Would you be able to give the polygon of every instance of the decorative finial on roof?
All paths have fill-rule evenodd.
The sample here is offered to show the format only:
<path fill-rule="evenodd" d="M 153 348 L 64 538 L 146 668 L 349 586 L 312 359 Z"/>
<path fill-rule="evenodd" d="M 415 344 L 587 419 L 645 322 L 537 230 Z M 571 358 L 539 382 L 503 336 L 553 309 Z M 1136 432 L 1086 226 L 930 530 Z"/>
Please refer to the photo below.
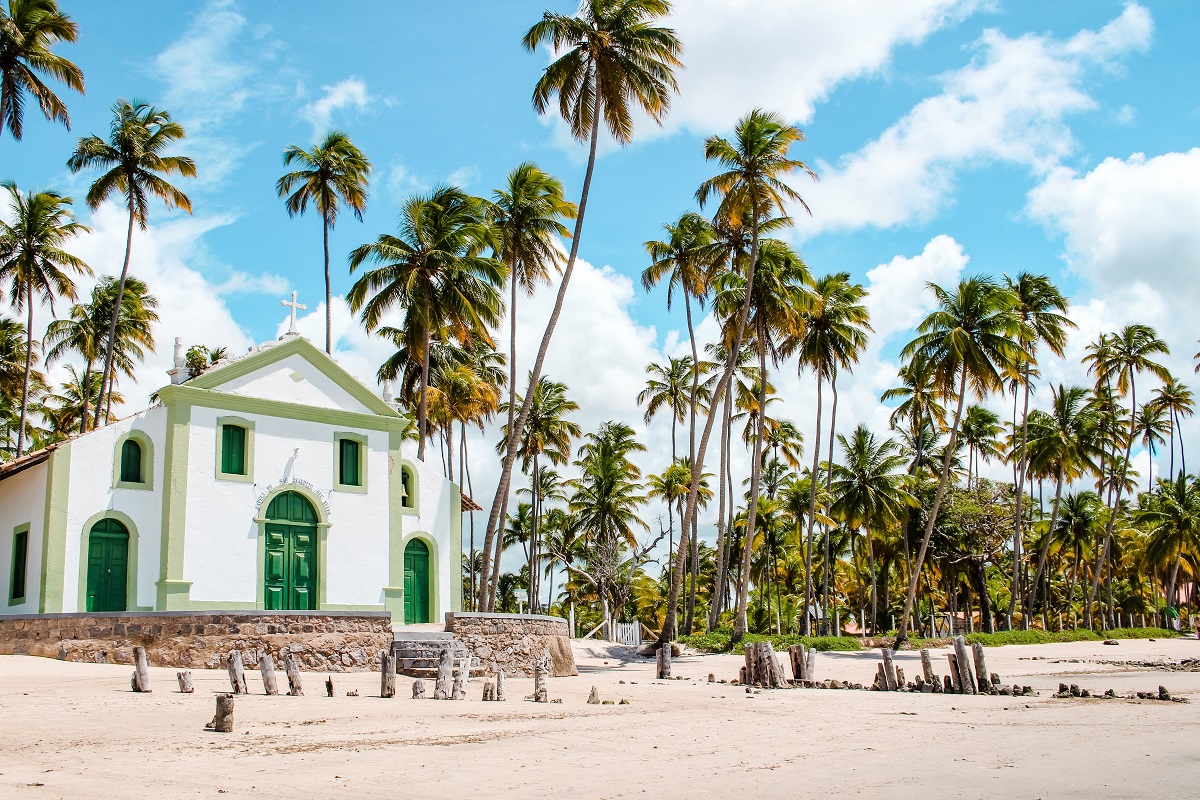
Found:
<path fill-rule="evenodd" d="M 291 301 L 281 301 L 281 305 L 290 308 L 290 324 L 288 334 L 297 334 L 296 321 L 296 314 L 297 310 L 307 310 L 307 305 L 297 303 L 297 291 L 291 292 Z"/>

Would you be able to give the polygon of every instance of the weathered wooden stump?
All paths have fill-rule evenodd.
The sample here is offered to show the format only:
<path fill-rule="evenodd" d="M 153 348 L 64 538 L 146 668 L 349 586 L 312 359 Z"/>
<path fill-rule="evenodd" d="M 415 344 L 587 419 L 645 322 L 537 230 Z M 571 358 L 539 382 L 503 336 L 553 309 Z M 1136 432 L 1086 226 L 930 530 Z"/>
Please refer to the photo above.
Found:
<path fill-rule="evenodd" d="M 548 650 L 538 661 L 535 666 L 534 673 L 534 690 L 533 697 L 534 701 L 544 703 L 549 702 L 548 693 L 548 682 L 551 664 L 551 660 Z M 665 645 L 660 651 L 667 648 Z"/>
<path fill-rule="evenodd" d="M 935 686 L 941 684 L 933 669 L 931 656 L 929 649 L 922 649 L 920 652 L 924 679 L 926 683 L 934 684 Z"/>
<path fill-rule="evenodd" d="M 334 696 L 334 686 L 331 675 L 328 675 L 325 684 L 327 696 L 331 698 Z"/>
<path fill-rule="evenodd" d="M 948 693 L 946 694 L 954 693 L 953 682 L 950 674 L 942 677 L 944 682 L 943 687 L 943 693 Z"/>
<path fill-rule="evenodd" d="M 178 680 L 181 693 L 194 693 L 194 689 L 192 675 L 191 671 L 182 671 L 177 673 L 177 680 Z"/>
<path fill-rule="evenodd" d="M 905 676 L 902 668 L 896 665 L 895 670 L 896 674 L 897 690 L 903 690 L 906 686 Z"/>
<path fill-rule="evenodd" d="M 959 672 L 959 683 L 962 693 L 973 695 L 978 693 L 977 685 L 971 670 L 970 658 L 967 653 L 967 648 L 964 637 L 960 635 L 952 638 L 956 659 L 956 665 Z"/>
<path fill-rule="evenodd" d="M 757 642 L 746 644 L 745 649 L 746 671 L 745 683 L 772 689 L 783 688 L 786 684 L 782 666 L 779 661 L 770 642 Z"/>
<path fill-rule="evenodd" d="M 137 645 L 134 649 L 134 656 L 135 668 L 131 683 L 131 687 L 134 692 L 143 693 L 149 693 L 152 691 L 149 671 L 148 668 L 148 661 L 144 647 Z"/>
<path fill-rule="evenodd" d="M 234 719 L 234 695 L 230 693 L 223 693 L 216 696 L 216 705 L 215 716 L 205 728 L 216 732 L 232 732 Z"/>
<path fill-rule="evenodd" d="M 805 648 L 803 644 L 788 646 L 788 654 L 794 680 L 799 681 L 807 680 L 807 666 Z"/>
<path fill-rule="evenodd" d="M 496 682 L 496 686 L 495 701 L 506 701 L 506 675 L 502 669 L 497 669 Z"/>
<path fill-rule="evenodd" d="M 450 698 L 453 700 L 460 700 L 465 699 L 466 693 L 466 669 L 460 668 L 455 671 Z"/>
<path fill-rule="evenodd" d="M 248 694 L 247 685 L 244 673 L 244 667 L 240 651 L 234 650 L 229 653 L 227 657 L 227 667 L 233 694 Z"/>
<path fill-rule="evenodd" d="M 452 691 L 453 671 L 453 654 L 450 648 L 446 647 L 440 652 L 438 670 L 434 692 L 434 699 L 442 700 L 449 699 Z"/>
<path fill-rule="evenodd" d="M 269 653 L 264 652 L 260 655 L 259 662 L 259 670 L 263 682 L 265 694 L 269 696 L 278 695 L 279 693 L 276 674 L 272 657 Z"/>
<path fill-rule="evenodd" d="M 425 681 L 421 679 L 416 679 L 412 685 L 412 695 L 413 699 L 426 699 L 426 686 Z"/>
<path fill-rule="evenodd" d="M 885 687 L 887 691 L 896 691 L 898 687 L 895 666 L 893 660 L 894 652 L 887 648 L 883 648 L 882 653 L 884 676 L 886 682 Z"/>
<path fill-rule="evenodd" d="M 949 667 L 949 674 L 947 678 L 949 689 L 948 693 L 960 693 L 959 672 L 956 657 L 954 653 L 946 653 Z"/>
<path fill-rule="evenodd" d="M 495 693 L 495 686 L 490 680 L 485 682 L 483 686 L 482 699 L 484 701 L 495 701 L 496 698 Z"/>
<path fill-rule="evenodd" d="M 656 656 L 656 679 L 671 679 L 671 647 L 670 643 L 664 643 L 658 650 Z"/>
<path fill-rule="evenodd" d="M 380 650 L 380 656 L 381 678 L 381 698 L 394 698 L 396 693 L 396 660 L 391 650 Z"/>
<path fill-rule="evenodd" d="M 288 694 L 291 696 L 303 696 L 301 676 L 298 659 L 289 653 L 282 655 L 284 667 L 289 684 L 289 689 Z"/>
<path fill-rule="evenodd" d="M 972 644 L 972 651 L 975 668 L 975 672 L 978 689 L 981 694 L 989 694 L 993 693 L 991 684 L 986 666 L 983 645 L 979 643 Z"/>
<path fill-rule="evenodd" d="M 817 651 L 815 647 L 810 647 L 805 654 L 805 670 L 808 680 L 816 680 L 816 665 Z"/>
<path fill-rule="evenodd" d="M 587 700 L 587 704 L 600 704 L 601 701 L 598 690 L 596 686 L 592 686 L 589 696 Z"/>

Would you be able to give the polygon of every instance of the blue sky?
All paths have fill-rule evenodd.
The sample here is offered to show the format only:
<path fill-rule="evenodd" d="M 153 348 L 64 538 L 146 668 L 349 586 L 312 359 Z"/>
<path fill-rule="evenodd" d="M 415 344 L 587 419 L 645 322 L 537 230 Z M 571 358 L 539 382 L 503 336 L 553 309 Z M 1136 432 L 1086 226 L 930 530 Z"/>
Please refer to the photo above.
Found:
<path fill-rule="evenodd" d="M 678 351 L 683 314 L 667 312 L 662 292 L 643 293 L 636 281 L 646 262 L 642 243 L 691 206 L 695 186 L 712 171 L 702 158 L 702 141 L 756 105 L 777 110 L 808 133 L 794 153 L 820 172 L 822 183 L 797 182 L 815 217 L 797 217 L 794 241 L 814 273 L 846 270 L 869 286 L 879 335 L 845 392 L 845 424 L 886 425 L 877 396 L 895 373 L 895 353 L 929 305 L 924 281 L 953 282 L 960 274 L 1046 272 L 1072 294 L 1081 331 L 1072 339 L 1071 358 L 1098 332 L 1137 318 L 1157 326 L 1173 347 L 1172 369 L 1190 376 L 1200 250 L 1200 89 L 1194 40 L 1200 9 L 1184 0 L 1139 5 L 1101 0 L 1046 2 L 920 0 L 898 4 L 794 0 L 679 0 L 672 22 L 686 45 L 680 95 L 663 130 L 642 126 L 628 148 L 605 147 L 597 168 L 581 252 L 585 264 L 548 366 L 580 394 L 584 428 L 609 417 L 641 422 L 634 400 L 646 362 Z M 518 161 L 531 160 L 560 177 L 575 197 L 582 175 L 584 150 L 530 108 L 529 92 L 550 55 L 523 51 L 519 38 L 547 4 L 540 2 L 355 3 L 351 14 L 327 3 L 222 0 L 202 6 L 125 0 L 121 4 L 62 3 L 81 26 L 80 42 L 60 49 L 86 72 L 87 97 L 65 94 L 73 119 L 71 132 L 28 115 L 24 142 L 0 138 L 0 165 L 23 188 L 54 186 L 82 199 L 90 176 L 71 176 L 63 166 L 78 136 L 106 130 L 111 105 L 118 97 L 141 98 L 169 108 L 191 134 L 180 150 L 196 157 L 202 177 L 179 184 L 193 197 L 193 218 L 153 209 L 151 229 L 135 239 L 134 269 L 164 301 L 158 348 L 126 395 L 139 398 L 159 386 L 174 336 L 238 350 L 278 334 L 285 314 L 278 301 L 294 288 L 310 308 L 301 329 L 319 341 L 322 292 L 319 219 L 289 219 L 274 191 L 284 145 L 308 145 L 328 127 L 343 127 L 376 164 L 366 219 L 342 218 L 332 238 L 335 295 L 349 288 L 345 252 L 391 228 L 403 197 L 449 179 L 486 196 Z M 100 273 L 119 271 L 124 223 L 116 208 L 93 214 L 79 211 L 97 232 L 77 248 Z M 366 379 L 387 350 L 358 331 L 337 301 L 340 361 Z M 779 381 L 788 415 L 810 429 L 812 384 L 787 364 Z M 553 292 L 524 303 L 520 351 L 530 354 Z M 1044 367 L 1047 380 L 1085 381 L 1083 370 L 1073 360 Z M 664 424 L 648 429 L 650 470 L 666 449 Z M 481 458 L 477 468 L 484 484 L 492 467 Z M 570 13 L 573 2 L 549 4 Z"/>

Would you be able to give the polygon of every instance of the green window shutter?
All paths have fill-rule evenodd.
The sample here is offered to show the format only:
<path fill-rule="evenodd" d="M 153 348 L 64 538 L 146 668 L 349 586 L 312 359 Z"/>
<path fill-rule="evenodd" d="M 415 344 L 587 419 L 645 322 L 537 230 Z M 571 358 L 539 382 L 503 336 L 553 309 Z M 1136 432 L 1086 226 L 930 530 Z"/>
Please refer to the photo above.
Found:
<path fill-rule="evenodd" d="M 340 457 L 339 464 L 340 470 L 339 483 L 348 486 L 361 486 L 360 463 L 360 443 L 352 439 L 340 439 Z"/>
<path fill-rule="evenodd" d="M 24 599 L 26 593 L 28 546 L 28 531 L 22 531 L 15 534 L 13 544 L 11 581 L 10 592 L 10 600 Z"/>
<path fill-rule="evenodd" d="M 237 425 L 222 425 L 222 442 L 221 471 L 226 474 L 237 475 L 246 475 L 246 429 Z"/>
<path fill-rule="evenodd" d="M 143 483 L 142 470 L 142 450 L 140 445 L 135 439 L 127 439 L 121 447 L 120 481 L 130 483 Z"/>

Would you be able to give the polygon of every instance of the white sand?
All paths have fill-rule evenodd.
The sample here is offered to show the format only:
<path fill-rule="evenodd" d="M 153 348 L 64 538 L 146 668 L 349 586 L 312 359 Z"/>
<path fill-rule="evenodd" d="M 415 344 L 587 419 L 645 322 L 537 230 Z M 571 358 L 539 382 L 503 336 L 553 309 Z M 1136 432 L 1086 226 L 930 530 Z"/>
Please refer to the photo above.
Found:
<path fill-rule="evenodd" d="M 491 797 L 618 798 L 734 797 L 745 792 L 802 797 L 1046 798 L 1200 797 L 1197 738 L 1200 733 L 1200 674 L 1103 666 L 1094 661 L 1200 657 L 1200 642 L 1190 639 L 1104 646 L 1098 643 L 989 648 L 988 669 L 1041 692 L 1038 698 L 976 697 L 822 690 L 785 690 L 747 695 L 742 687 L 704 683 L 709 671 L 726 680 L 735 676 L 742 659 L 732 656 L 686 656 L 675 660 L 675 673 L 693 680 L 655 682 L 652 663 L 624 647 L 577 644 L 580 677 L 552 680 L 551 696 L 565 702 L 543 706 L 523 701 L 533 682 L 510 678 L 508 703 L 481 703 L 482 681 L 471 681 L 466 702 L 412 701 L 409 680 L 400 678 L 398 699 L 380 699 L 378 673 L 334 674 L 337 697 L 325 698 L 322 675 L 305 673 L 305 698 L 250 696 L 237 698 L 234 735 L 206 732 L 217 692 L 230 689 L 225 672 L 194 671 L 196 694 L 178 694 L 174 669 L 153 669 L 154 694 L 139 696 L 128 691 L 131 667 L 66 663 L 30 657 L 0 657 L 0 797 L 355 797 Z M 1160 682 L 1192 704 L 1118 700 L 1061 700 L 1050 697 L 1061 679 L 1094 690 L 1156 690 Z M 819 655 L 818 676 L 868 683 L 874 675 L 877 653 Z M 605 699 L 630 699 L 628 706 L 589 706 L 584 703 L 593 684 Z M 909 676 L 921 670 L 916 652 L 899 655 Z M 247 671 L 252 692 L 262 692 L 256 671 Z M 945 673 L 945 657 L 937 655 L 934 669 Z"/>

